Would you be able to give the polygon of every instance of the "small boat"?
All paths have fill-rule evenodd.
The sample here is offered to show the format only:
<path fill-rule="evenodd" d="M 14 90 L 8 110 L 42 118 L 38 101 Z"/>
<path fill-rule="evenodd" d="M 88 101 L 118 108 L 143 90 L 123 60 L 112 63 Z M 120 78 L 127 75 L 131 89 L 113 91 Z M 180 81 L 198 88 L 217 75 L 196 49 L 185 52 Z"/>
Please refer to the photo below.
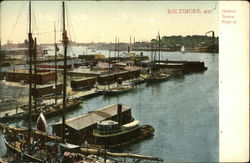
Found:
<path fill-rule="evenodd" d="M 44 114 L 45 118 L 50 118 L 54 116 L 56 116 L 62 113 L 63 108 L 62 104 L 51 104 L 53 105 L 48 105 L 37 107 L 37 110 L 35 110 L 31 112 L 32 118 L 32 120 L 36 120 L 39 116 L 41 112 Z M 66 104 L 65 113 L 66 113 L 71 111 L 75 109 L 80 105 L 82 101 L 80 100 L 71 100 Z M 28 110 L 23 113 L 23 118 L 28 118 Z"/>
<path fill-rule="evenodd" d="M 159 74 L 154 76 L 150 76 L 147 80 L 148 83 L 153 83 L 165 81 L 169 79 L 171 75 L 163 73 L 161 73 Z"/>
<path fill-rule="evenodd" d="M 132 85 L 137 85 L 145 83 L 148 81 L 149 77 L 148 75 L 142 75 L 140 78 L 133 81 L 132 80 Z"/>
<path fill-rule="evenodd" d="M 108 89 L 102 90 L 98 90 L 99 92 L 105 95 L 116 95 L 128 92 L 132 90 L 133 88 L 133 86 L 129 85 L 122 85 L 120 86 Z"/>

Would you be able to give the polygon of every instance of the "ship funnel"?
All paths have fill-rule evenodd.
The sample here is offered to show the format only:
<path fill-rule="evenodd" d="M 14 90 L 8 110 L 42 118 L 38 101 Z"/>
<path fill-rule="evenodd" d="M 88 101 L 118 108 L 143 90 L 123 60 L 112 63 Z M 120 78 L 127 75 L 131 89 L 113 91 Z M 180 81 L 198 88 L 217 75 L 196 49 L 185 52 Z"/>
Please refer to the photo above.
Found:
<path fill-rule="evenodd" d="M 117 117 L 118 125 L 121 126 L 122 124 L 122 104 L 118 104 L 117 107 Z"/>

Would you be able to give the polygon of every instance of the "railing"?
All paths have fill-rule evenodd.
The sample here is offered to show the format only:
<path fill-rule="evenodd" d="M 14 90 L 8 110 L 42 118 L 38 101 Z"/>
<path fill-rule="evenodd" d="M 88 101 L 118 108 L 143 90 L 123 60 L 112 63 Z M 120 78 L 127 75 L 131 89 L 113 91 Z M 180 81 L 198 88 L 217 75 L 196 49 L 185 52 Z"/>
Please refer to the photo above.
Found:
<path fill-rule="evenodd" d="M 94 135 L 104 135 L 102 136 L 106 135 L 110 135 L 124 132 L 132 130 L 134 130 L 140 127 L 141 126 L 134 126 L 132 127 L 119 129 L 117 130 L 106 131 L 94 129 L 93 132 Z"/>
<path fill-rule="evenodd" d="M 109 135 L 116 134 L 123 131 L 122 130 L 122 129 L 108 131 L 96 130 L 95 128 L 93 131 L 93 134 L 100 135 Z"/>

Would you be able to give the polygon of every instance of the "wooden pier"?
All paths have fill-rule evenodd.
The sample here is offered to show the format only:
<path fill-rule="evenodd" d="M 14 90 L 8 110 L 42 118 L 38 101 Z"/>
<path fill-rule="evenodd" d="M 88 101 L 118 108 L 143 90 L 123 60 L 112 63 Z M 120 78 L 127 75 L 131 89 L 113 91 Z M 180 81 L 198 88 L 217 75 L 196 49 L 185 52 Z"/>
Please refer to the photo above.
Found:
<path fill-rule="evenodd" d="M 17 109 L 12 109 L 0 112 L 0 120 L 1 122 L 5 122 L 11 120 L 20 120 L 28 118 L 23 109 L 19 108 Z M 96 89 L 92 89 L 88 91 L 83 91 L 75 93 L 76 94 L 71 95 L 70 99 L 75 100 L 84 100 L 93 97 L 95 97 L 100 94 Z M 42 101 L 48 105 L 52 105 L 53 104 L 55 100 L 53 98 L 47 99 L 46 99 Z M 49 118 L 53 116 L 58 115 L 57 113 L 56 113 L 46 117 L 47 118 Z M 58 103 L 62 103 L 62 97 L 61 99 L 57 99 Z M 75 108 L 72 108 L 68 110 L 70 111 L 74 109 Z"/>

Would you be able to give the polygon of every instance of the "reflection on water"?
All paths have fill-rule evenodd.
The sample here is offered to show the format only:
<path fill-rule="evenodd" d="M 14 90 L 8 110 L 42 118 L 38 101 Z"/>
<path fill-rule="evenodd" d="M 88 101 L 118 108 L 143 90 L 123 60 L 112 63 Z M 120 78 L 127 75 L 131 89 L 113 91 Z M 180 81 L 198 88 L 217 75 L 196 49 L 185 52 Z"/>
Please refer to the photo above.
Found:
<path fill-rule="evenodd" d="M 184 76 L 180 75 L 173 78 L 165 82 L 152 84 L 148 86 L 144 84 L 136 86 L 134 90 L 128 93 L 117 96 L 108 97 L 100 96 L 86 100 L 78 109 L 67 114 L 66 118 L 71 118 L 88 112 L 104 106 L 116 103 L 121 103 L 131 107 L 134 118 L 140 120 L 141 124 L 151 124 L 155 129 L 155 134 L 153 138 L 131 145 L 122 148 L 116 149 L 118 151 L 129 152 L 156 156 L 162 158 L 166 161 L 171 162 L 184 161 L 189 162 L 193 161 L 206 162 L 217 162 L 219 157 L 218 150 L 219 152 L 218 117 L 218 54 L 213 55 L 205 53 L 201 54 L 197 53 L 191 53 L 163 52 L 164 59 L 173 60 L 204 61 L 208 70 L 202 73 L 192 73 Z M 50 125 L 61 121 L 60 115 L 46 121 Z M 23 127 L 28 125 L 22 121 L 17 124 Z M 150 52 L 144 52 L 144 55 L 150 55 Z M 1 151 L 5 150 L 1 143 Z M 51 125 L 49 129 L 51 132 Z"/>

